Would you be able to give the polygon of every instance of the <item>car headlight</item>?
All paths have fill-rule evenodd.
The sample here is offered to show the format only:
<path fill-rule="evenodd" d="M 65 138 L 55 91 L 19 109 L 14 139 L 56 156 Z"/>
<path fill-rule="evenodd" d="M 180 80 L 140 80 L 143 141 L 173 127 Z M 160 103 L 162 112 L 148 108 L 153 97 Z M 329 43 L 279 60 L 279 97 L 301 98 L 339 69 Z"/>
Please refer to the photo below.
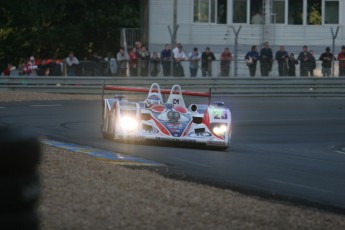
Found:
<path fill-rule="evenodd" d="M 136 118 L 128 116 L 125 116 L 120 118 L 120 124 L 123 130 L 132 131 L 137 129 L 138 127 L 138 122 Z"/>
<path fill-rule="evenodd" d="M 224 124 L 219 124 L 215 125 L 212 129 L 212 132 L 217 135 L 220 136 L 226 135 L 225 134 L 227 131 L 227 126 Z"/>

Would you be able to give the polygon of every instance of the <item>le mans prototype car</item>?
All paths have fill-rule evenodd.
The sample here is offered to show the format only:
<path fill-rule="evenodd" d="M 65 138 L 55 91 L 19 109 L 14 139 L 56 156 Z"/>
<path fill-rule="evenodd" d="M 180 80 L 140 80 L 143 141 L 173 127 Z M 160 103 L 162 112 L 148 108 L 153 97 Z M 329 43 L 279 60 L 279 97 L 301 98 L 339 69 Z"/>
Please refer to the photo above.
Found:
<path fill-rule="evenodd" d="M 183 94 L 188 95 L 188 91 L 182 91 L 180 85 L 174 85 L 169 93 L 169 90 L 161 90 L 157 83 L 153 83 L 148 91 L 148 95 L 144 101 L 136 102 L 127 101 L 123 95 L 110 99 L 103 99 L 103 109 L 101 131 L 104 138 L 119 140 L 152 140 L 177 142 L 191 144 L 197 144 L 216 147 L 218 149 L 226 149 L 230 146 L 231 132 L 231 113 L 229 109 L 225 107 L 223 102 L 215 102 L 211 104 L 192 104 L 187 107 L 184 101 Z M 168 98 L 166 102 L 163 101 L 162 93 L 169 94 Z M 140 92 L 139 88 L 134 88 Z"/>

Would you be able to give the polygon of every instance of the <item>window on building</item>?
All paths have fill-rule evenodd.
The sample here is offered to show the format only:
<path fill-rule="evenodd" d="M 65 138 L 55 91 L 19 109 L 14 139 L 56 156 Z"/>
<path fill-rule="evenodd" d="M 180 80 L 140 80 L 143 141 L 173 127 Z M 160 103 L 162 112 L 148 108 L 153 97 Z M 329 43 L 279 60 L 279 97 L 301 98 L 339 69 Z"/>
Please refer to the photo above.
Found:
<path fill-rule="evenodd" d="M 321 25 L 322 23 L 322 9 L 321 11 L 322 5 L 322 1 L 320 0 L 307 0 L 307 20 L 306 20 L 308 25 Z"/>
<path fill-rule="evenodd" d="M 288 24 L 293 25 L 302 25 L 303 23 L 303 1 L 299 0 L 289 0 L 288 3 Z"/>
<path fill-rule="evenodd" d="M 247 23 L 247 0 L 233 0 L 233 23 Z"/>
<path fill-rule="evenodd" d="M 262 5 L 262 0 L 251 0 L 250 3 L 250 10 L 251 20 L 251 24 L 264 24 L 264 21 Z"/>
<path fill-rule="evenodd" d="M 217 3 L 217 23 L 220 24 L 226 24 L 227 22 L 227 0 L 218 0 Z"/>
<path fill-rule="evenodd" d="M 201 23 L 211 23 L 226 24 L 227 22 L 227 0 L 194 0 L 194 22 Z"/>
<path fill-rule="evenodd" d="M 324 23 L 327 24 L 339 24 L 339 1 L 325 1 L 325 6 Z"/>
<path fill-rule="evenodd" d="M 272 23 L 285 23 L 285 0 L 274 0 L 273 2 L 272 11 L 273 15 L 272 16 Z"/>

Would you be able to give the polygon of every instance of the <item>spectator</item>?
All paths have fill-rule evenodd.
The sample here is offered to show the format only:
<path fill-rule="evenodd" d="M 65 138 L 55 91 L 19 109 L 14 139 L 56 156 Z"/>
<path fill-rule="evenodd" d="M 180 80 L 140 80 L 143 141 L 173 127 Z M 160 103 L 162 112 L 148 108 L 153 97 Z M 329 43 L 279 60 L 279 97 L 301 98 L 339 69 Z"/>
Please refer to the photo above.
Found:
<path fill-rule="evenodd" d="M 300 76 L 308 76 L 309 67 L 310 59 L 312 59 L 310 52 L 309 53 L 308 48 L 305 44 L 302 49 L 303 49 L 300 53 L 298 57 L 298 59 L 300 62 Z"/>
<path fill-rule="evenodd" d="M 130 72 L 130 76 L 137 76 L 138 64 L 138 55 L 136 47 L 135 48 L 134 46 L 129 54 L 129 64 Z"/>
<path fill-rule="evenodd" d="M 175 48 L 172 50 L 173 55 L 174 57 L 176 53 L 177 54 L 179 52 L 179 48 L 183 47 L 182 46 L 182 44 L 181 43 L 177 43 Z"/>
<path fill-rule="evenodd" d="M 98 54 L 98 52 L 94 51 L 90 57 L 89 55 L 89 62 L 90 60 L 89 66 L 90 64 L 91 75 L 94 76 L 100 76 L 103 68 L 102 69 L 102 65 L 101 61 L 104 59 Z"/>
<path fill-rule="evenodd" d="M 160 71 L 160 57 L 159 59 L 158 54 L 157 52 L 153 52 L 151 59 L 151 63 L 150 67 L 151 76 L 157 76 Z"/>
<path fill-rule="evenodd" d="M 125 47 L 120 47 L 116 57 L 118 66 L 118 76 L 126 76 L 127 68 L 127 62 L 129 61 L 129 57 L 127 53 L 124 48 Z"/>
<path fill-rule="evenodd" d="M 278 70 L 279 76 L 287 76 L 288 72 L 288 63 L 289 55 L 287 51 L 285 51 L 285 47 L 284 46 L 280 46 L 280 49 L 276 52 L 275 59 L 277 60 L 278 64 Z"/>
<path fill-rule="evenodd" d="M 136 41 L 135 43 L 135 47 L 138 53 L 142 48 L 142 43 L 140 41 Z"/>
<path fill-rule="evenodd" d="M 69 55 L 66 59 L 67 67 L 67 75 L 70 76 L 75 76 L 76 74 L 77 67 L 79 64 L 79 60 L 75 56 L 73 51 L 71 51 L 70 50 Z"/>
<path fill-rule="evenodd" d="M 316 67 L 316 61 L 314 55 L 314 51 L 312 50 L 310 50 L 310 55 L 311 55 L 309 60 L 308 71 L 310 75 L 310 76 L 314 76 L 314 70 Z"/>
<path fill-rule="evenodd" d="M 330 52 L 330 48 L 328 47 L 326 47 L 325 52 L 321 54 L 321 56 L 319 58 L 320 61 L 322 61 L 322 73 L 324 77 L 328 77 L 331 76 L 331 72 L 332 63 L 335 59 L 334 55 Z"/>
<path fill-rule="evenodd" d="M 177 52 L 174 53 L 174 66 L 173 73 L 174 71 L 174 76 L 185 76 L 183 67 L 181 63 L 182 62 L 188 59 L 188 58 L 183 49 L 182 45 L 181 44 L 178 48 Z"/>
<path fill-rule="evenodd" d="M 161 52 L 161 59 L 163 71 L 163 75 L 166 76 L 170 76 L 171 74 L 171 65 L 170 60 L 171 62 L 172 53 L 171 48 L 169 44 L 165 44 L 165 46 L 163 50 Z"/>
<path fill-rule="evenodd" d="M 61 76 L 62 74 L 62 61 L 60 60 L 57 60 L 50 62 L 50 67 L 49 76 Z"/>
<path fill-rule="evenodd" d="M 190 52 L 188 56 L 189 60 L 189 65 L 190 73 L 191 77 L 196 77 L 199 66 L 199 63 L 201 59 L 201 55 L 198 51 L 198 48 L 196 47 L 194 47 L 191 52 Z"/>
<path fill-rule="evenodd" d="M 50 66 L 50 62 L 52 61 L 44 59 L 43 59 L 41 63 L 38 65 L 37 74 L 39 76 L 49 76 Z"/>
<path fill-rule="evenodd" d="M 251 49 L 245 56 L 246 63 L 249 69 L 250 76 L 253 77 L 255 76 L 256 72 L 257 61 L 260 59 L 259 52 L 258 54 L 256 45 L 253 45 L 251 48 Z"/>
<path fill-rule="evenodd" d="M 212 61 L 216 60 L 215 56 L 213 52 L 211 52 L 209 47 L 206 47 L 205 51 L 201 53 L 203 54 L 201 55 L 202 67 L 202 75 L 204 78 L 207 74 L 207 76 L 212 76 Z"/>
<path fill-rule="evenodd" d="M 105 71 L 105 75 L 110 76 L 115 76 L 117 72 L 117 65 L 116 60 L 113 53 L 112 52 L 108 52 L 106 58 L 105 56 L 104 60 L 107 64 L 106 65 Z"/>
<path fill-rule="evenodd" d="M 18 67 L 18 72 L 19 76 L 26 75 L 26 64 L 27 63 L 23 62 L 19 64 Z"/>
<path fill-rule="evenodd" d="M 11 76 L 11 72 L 12 72 L 17 69 L 15 68 L 17 67 L 13 66 L 10 62 L 4 70 L 3 69 L 2 75 L 5 76 Z"/>
<path fill-rule="evenodd" d="M 29 59 L 29 60 L 26 64 L 24 69 L 24 73 L 29 76 L 37 76 L 37 72 L 38 66 L 34 57 L 35 56 L 31 56 Z"/>
<path fill-rule="evenodd" d="M 224 51 L 221 53 L 220 58 L 221 62 L 220 60 L 221 77 L 222 76 L 228 77 L 230 73 L 230 66 L 232 58 L 232 54 L 229 50 L 229 48 L 224 48 Z"/>
<path fill-rule="evenodd" d="M 290 53 L 290 56 L 288 60 L 288 76 L 296 76 L 296 65 L 298 65 L 298 61 L 299 60 L 295 59 L 294 53 Z"/>
<path fill-rule="evenodd" d="M 269 49 L 269 44 L 267 41 L 263 43 L 264 47 L 261 49 L 260 54 L 260 66 L 261 76 L 268 76 L 270 71 L 271 71 L 272 67 L 273 56 L 273 52 L 272 51 L 270 47 Z"/>
<path fill-rule="evenodd" d="M 150 59 L 150 53 L 147 49 L 145 45 L 142 45 L 141 49 L 139 51 L 138 49 L 139 62 L 140 72 L 140 76 L 148 76 L 149 65 Z"/>
<path fill-rule="evenodd" d="M 337 58 L 339 62 L 339 77 L 344 77 L 345 75 L 345 46 L 344 44 L 341 48 L 341 50 L 338 54 L 338 57 Z"/>

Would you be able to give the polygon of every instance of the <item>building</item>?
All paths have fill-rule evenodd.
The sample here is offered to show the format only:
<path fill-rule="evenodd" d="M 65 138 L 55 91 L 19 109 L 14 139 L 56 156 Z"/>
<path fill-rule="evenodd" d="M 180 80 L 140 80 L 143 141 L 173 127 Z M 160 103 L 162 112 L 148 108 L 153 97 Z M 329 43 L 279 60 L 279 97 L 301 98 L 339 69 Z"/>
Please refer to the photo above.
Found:
<path fill-rule="evenodd" d="M 147 0 L 147 10 L 146 17 L 142 21 L 147 22 L 148 26 L 143 26 L 150 50 L 161 50 L 165 43 L 170 43 L 171 39 L 168 26 L 173 30 L 174 22 L 178 27 L 175 41 L 182 43 L 186 49 L 190 49 L 194 46 L 203 47 L 210 46 L 217 54 L 226 46 L 233 50 L 235 35 L 233 29 L 237 30 L 241 27 L 238 37 L 238 53 L 245 53 L 253 44 L 261 47 L 262 41 L 268 41 L 274 49 L 281 45 L 285 45 L 290 51 L 299 52 L 304 44 L 312 47 L 318 53 L 323 52 L 326 46 L 332 47 L 332 29 L 335 35 L 338 26 L 340 28 L 335 41 L 335 52 L 339 52 L 340 46 L 344 44 L 345 32 L 344 26 L 345 22 L 345 1 L 341 0 Z"/>
<path fill-rule="evenodd" d="M 151 51 L 161 51 L 166 43 L 182 43 L 185 51 L 189 52 L 194 47 L 198 47 L 201 52 L 208 46 L 215 52 L 217 59 L 224 48 L 228 47 L 233 54 L 235 62 L 232 66 L 232 75 L 247 75 L 248 70 L 244 62 L 244 55 L 253 45 L 257 45 L 259 51 L 264 41 L 268 41 L 274 53 L 278 50 L 280 45 L 285 45 L 287 52 L 293 52 L 297 56 L 302 50 L 302 45 L 307 45 L 309 49 L 313 49 L 316 59 L 324 52 L 326 47 L 331 47 L 331 51 L 336 54 L 340 51 L 340 47 L 345 44 L 345 0 L 141 0 L 141 17 L 140 40 L 147 45 Z M 321 76 L 321 66 L 320 61 L 317 65 L 316 76 Z M 334 62 L 333 73 L 337 74 L 338 62 Z M 272 75 L 277 74 L 277 65 L 273 65 Z M 133 30 L 129 30 L 127 34 L 133 34 Z M 219 63 L 213 63 L 218 69 Z M 176 29 L 176 34 L 171 33 Z M 127 45 L 132 43 L 127 40 Z M 296 68 L 298 74 L 299 66 Z M 238 36 L 234 36 L 237 31 Z M 187 63 L 184 68 L 188 68 Z"/>

